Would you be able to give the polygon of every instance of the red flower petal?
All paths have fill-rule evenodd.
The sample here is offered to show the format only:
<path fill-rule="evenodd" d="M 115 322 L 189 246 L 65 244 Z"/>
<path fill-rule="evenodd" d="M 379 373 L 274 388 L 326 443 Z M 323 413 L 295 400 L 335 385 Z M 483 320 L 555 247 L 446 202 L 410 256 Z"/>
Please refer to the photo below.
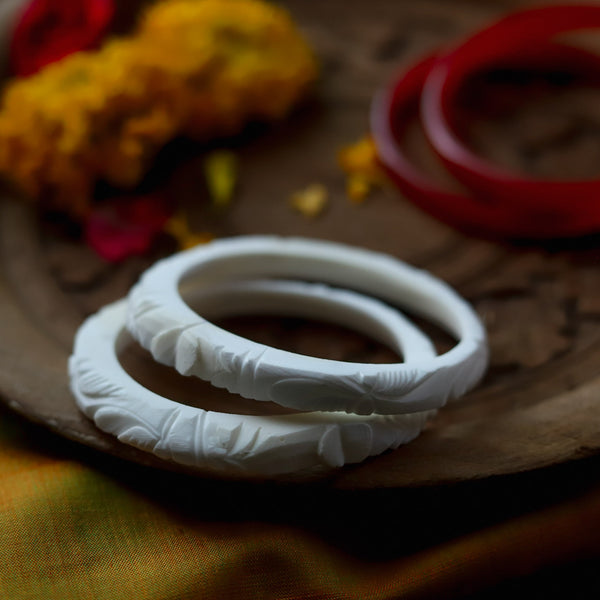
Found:
<path fill-rule="evenodd" d="M 96 48 L 108 30 L 114 13 L 113 0 L 31 0 L 26 6 L 15 26 L 10 45 L 10 68 L 13 75 L 24 76 L 33 74 L 49 63 L 56 61 L 74 52 Z"/>
<path fill-rule="evenodd" d="M 85 225 L 85 238 L 87 243 L 103 258 L 111 262 L 118 262 L 130 256 L 143 254 L 148 251 L 157 236 L 162 230 L 172 211 L 163 198 L 158 196 L 145 196 L 132 199 L 116 199 L 104 203 L 92 212 Z"/>

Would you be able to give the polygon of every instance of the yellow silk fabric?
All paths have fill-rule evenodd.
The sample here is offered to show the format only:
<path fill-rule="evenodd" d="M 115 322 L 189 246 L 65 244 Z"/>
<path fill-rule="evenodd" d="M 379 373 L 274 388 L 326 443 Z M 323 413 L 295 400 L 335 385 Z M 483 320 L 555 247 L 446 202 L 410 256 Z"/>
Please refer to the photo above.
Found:
<path fill-rule="evenodd" d="M 566 468 L 559 473 L 433 490 L 375 490 L 364 492 L 332 491 L 325 485 L 253 485 L 201 480 L 148 470 L 94 453 L 0 410 L 0 597 L 4 600 L 57 600 L 322 599 L 369 599 L 487 597 L 489 590 L 524 575 L 553 572 L 547 568 L 597 556 L 600 548 L 600 492 L 586 482 L 590 474 L 580 467 L 575 476 Z M 531 582 L 537 589 L 550 575 Z"/>

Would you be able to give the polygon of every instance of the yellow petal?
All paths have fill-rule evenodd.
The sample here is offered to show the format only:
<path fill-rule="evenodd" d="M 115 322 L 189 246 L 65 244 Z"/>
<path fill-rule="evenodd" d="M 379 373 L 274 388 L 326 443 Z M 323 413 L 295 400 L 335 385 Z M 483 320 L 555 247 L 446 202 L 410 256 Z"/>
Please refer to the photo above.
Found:
<path fill-rule="evenodd" d="M 214 239 L 214 235 L 207 232 L 194 232 L 190 230 L 187 218 L 183 213 L 178 212 L 168 220 L 164 227 L 164 231 L 174 237 L 177 242 L 179 249 L 184 250 L 200 244 L 207 243 Z"/>
<path fill-rule="evenodd" d="M 380 186 L 385 180 L 385 176 L 378 163 L 376 147 L 371 137 L 365 137 L 357 142 L 342 149 L 338 154 L 338 163 L 347 175 L 346 190 L 348 197 L 354 202 L 358 203 L 363 201 L 367 196 L 373 187 Z"/>
<path fill-rule="evenodd" d="M 204 163 L 204 169 L 207 185 L 213 204 L 217 206 L 226 206 L 231 200 L 237 181 L 237 157 L 231 151 L 216 151 L 208 155 Z"/>
<path fill-rule="evenodd" d="M 328 192 L 323 184 L 313 183 L 304 189 L 294 193 L 291 198 L 291 206 L 307 217 L 314 218 L 321 214 L 326 207 L 328 199 Z"/>
<path fill-rule="evenodd" d="M 359 173 L 348 175 L 346 183 L 346 191 L 349 198 L 356 203 L 361 203 L 369 194 L 374 182 L 364 175 Z"/>

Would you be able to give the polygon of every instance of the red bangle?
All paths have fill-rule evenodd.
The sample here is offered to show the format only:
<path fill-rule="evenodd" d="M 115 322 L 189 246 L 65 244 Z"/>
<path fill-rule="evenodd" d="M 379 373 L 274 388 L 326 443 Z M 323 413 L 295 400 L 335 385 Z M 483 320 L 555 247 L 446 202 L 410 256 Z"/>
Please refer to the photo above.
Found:
<path fill-rule="evenodd" d="M 423 84 L 435 57 L 429 57 L 415 65 L 399 79 L 391 88 L 376 95 L 371 106 L 370 123 L 372 136 L 376 145 L 379 162 L 403 194 L 433 216 L 467 233 L 496 237 L 505 235 L 511 231 L 506 229 L 505 213 L 498 211 L 497 207 L 484 204 L 467 195 L 456 194 L 445 190 L 437 185 L 406 156 L 401 145 L 401 136 L 411 119 L 417 116 L 418 104 Z"/>
<path fill-rule="evenodd" d="M 97 47 L 109 29 L 115 9 L 113 0 L 29 0 L 17 18 L 10 43 L 9 54 L 9 64 L 12 76 L 30 76 L 46 65 L 61 59 L 72 53 Z"/>
<path fill-rule="evenodd" d="M 540 222 L 533 208 L 512 205 L 475 193 L 453 193 L 436 184 L 407 157 L 402 146 L 402 135 L 412 118 L 417 118 L 421 91 L 431 69 L 438 59 L 432 56 L 420 62 L 403 74 L 389 87 L 376 95 L 371 107 L 370 124 L 380 163 L 403 194 L 433 216 L 467 233 L 489 238 L 534 239 L 572 235 L 574 231 L 570 224 Z M 537 67 L 550 65 L 574 69 L 588 73 L 600 73 L 600 58 L 585 51 L 557 44 L 545 43 L 533 47 L 525 57 L 516 52 L 512 55 L 508 52 L 500 62 L 497 58 L 488 67 L 511 65 L 518 58 L 520 66 Z M 589 228 L 600 229 L 600 217 Z"/>
<path fill-rule="evenodd" d="M 600 6 L 552 6 L 515 13 L 473 36 L 451 52 L 437 58 L 432 65 L 423 87 L 421 98 L 421 117 L 429 141 L 450 172 L 480 197 L 518 210 L 534 221 L 541 236 L 571 236 L 600 231 L 600 179 L 579 180 L 575 181 L 538 179 L 519 175 L 492 163 L 477 155 L 463 143 L 452 127 L 452 116 L 458 91 L 469 76 L 501 58 L 518 54 L 525 58 L 533 52 L 540 53 L 540 45 L 548 46 L 548 41 L 558 33 L 578 29 L 600 27 Z M 596 64 L 596 79 L 600 74 L 600 70 Z"/>

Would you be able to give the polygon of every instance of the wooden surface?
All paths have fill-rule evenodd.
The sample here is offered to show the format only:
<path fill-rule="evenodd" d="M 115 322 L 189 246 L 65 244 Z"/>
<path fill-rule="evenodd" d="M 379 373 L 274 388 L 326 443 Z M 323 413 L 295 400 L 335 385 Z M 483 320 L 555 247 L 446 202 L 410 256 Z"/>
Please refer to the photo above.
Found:
<path fill-rule="evenodd" d="M 194 227 L 221 235 L 252 233 L 293 234 L 341 241 L 387 252 L 440 276 L 473 303 L 489 331 L 492 367 L 480 388 L 442 411 L 418 440 L 410 445 L 332 474 L 328 484 L 339 489 L 435 485 L 530 470 L 598 453 L 600 446 L 600 281 L 598 240 L 593 238 L 543 249 L 503 246 L 465 237 L 424 215 L 392 189 L 376 192 L 363 205 L 352 205 L 344 195 L 344 179 L 334 158 L 339 148 L 365 135 L 370 97 L 392 73 L 434 47 L 474 29 L 518 3 L 372 0 L 368 3 L 335 1 L 309 2 L 298 0 L 287 4 L 313 44 L 322 63 L 322 77 L 313 99 L 291 122 L 240 143 L 240 185 L 233 205 L 220 213 L 208 208 L 200 174 L 201 150 L 178 144 L 163 153 L 155 180 L 188 207 Z M 0 398 L 12 409 L 70 438 L 111 454 L 166 469 L 170 466 L 102 434 L 78 412 L 69 391 L 66 364 L 73 336 L 82 319 L 105 303 L 123 296 L 146 266 L 173 249 L 166 240 L 149 257 L 131 259 L 117 266 L 108 265 L 63 231 L 63 227 L 6 198 L 0 206 Z M 488 119 L 480 113 L 470 134 L 482 153 L 535 174 L 596 175 L 600 170 L 600 106 L 597 90 L 563 90 L 546 98 L 537 86 L 535 103 L 520 91 L 519 113 Z M 244 334 L 296 350 L 347 360 L 391 360 L 386 350 L 348 332 L 297 321 L 242 319 L 227 323 Z M 177 398 L 186 403 L 249 411 L 254 409 L 201 382 L 184 382 L 174 374 L 155 370 L 141 351 L 133 347 L 124 360 L 135 376 L 155 389 L 178 389 Z M 315 181 L 326 185 L 331 199 L 327 211 L 311 221 L 289 208 L 289 195 Z M 433 176 L 440 176 L 416 130 L 412 140 L 416 156 L 427 163 Z M 441 349 L 448 341 L 435 334 Z"/>

